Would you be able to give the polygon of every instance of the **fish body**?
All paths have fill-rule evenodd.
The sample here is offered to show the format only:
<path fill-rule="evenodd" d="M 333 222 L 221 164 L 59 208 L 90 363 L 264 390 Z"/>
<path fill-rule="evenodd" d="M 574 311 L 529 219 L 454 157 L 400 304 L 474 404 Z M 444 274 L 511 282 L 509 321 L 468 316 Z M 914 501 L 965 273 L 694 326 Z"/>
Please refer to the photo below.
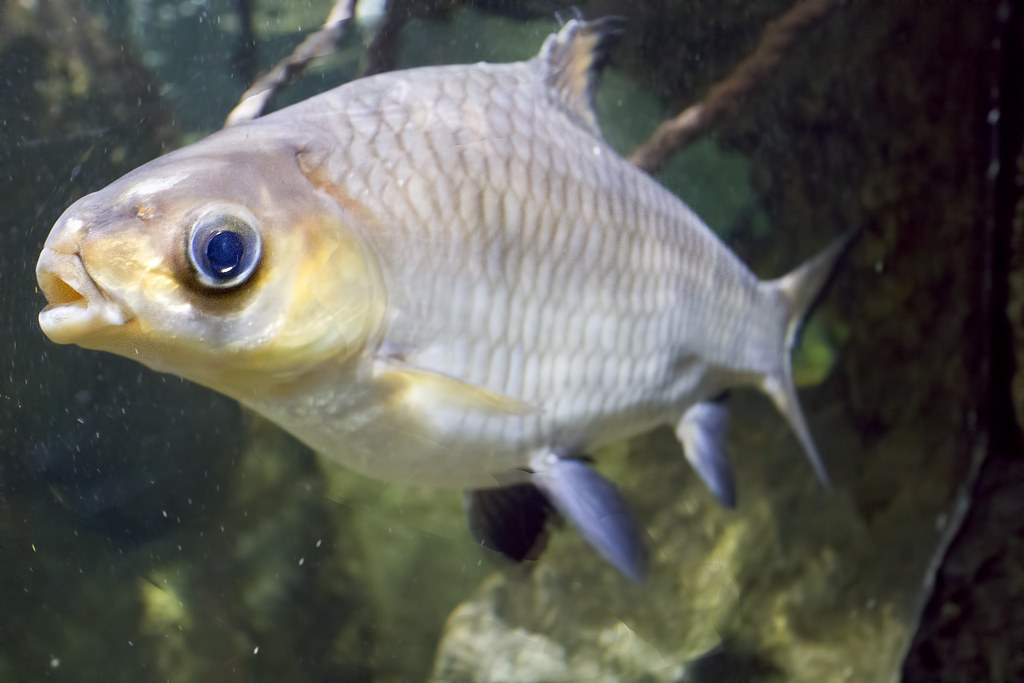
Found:
<path fill-rule="evenodd" d="M 264 117 L 232 127 L 151 162 L 71 206 L 55 225 L 36 267 L 39 283 L 50 304 L 39 316 L 43 331 L 53 340 L 122 354 L 228 394 L 277 423 L 325 456 L 374 478 L 472 489 L 533 485 L 615 565 L 637 579 L 646 559 L 615 489 L 578 459 L 592 449 L 666 423 L 675 425 L 689 459 L 721 499 L 733 503 L 731 474 L 723 453 L 724 407 L 710 400 L 732 386 L 751 385 L 765 389 L 790 421 L 820 474 L 824 474 L 797 405 L 790 372 L 790 351 L 800 321 L 831 271 L 841 244 L 777 281 L 760 282 L 684 203 L 619 156 L 602 140 L 590 101 L 602 36 L 599 25 L 571 21 L 529 62 L 426 67 L 361 79 Z M 476 505 L 477 512 L 509 514 L 507 505 Z"/>

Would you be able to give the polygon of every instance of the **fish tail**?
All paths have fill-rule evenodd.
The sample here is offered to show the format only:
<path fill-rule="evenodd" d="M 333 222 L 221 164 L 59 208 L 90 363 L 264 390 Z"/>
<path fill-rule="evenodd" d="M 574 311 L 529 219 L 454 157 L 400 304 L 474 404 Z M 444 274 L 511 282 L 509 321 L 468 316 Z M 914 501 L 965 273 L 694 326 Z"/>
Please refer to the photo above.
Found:
<path fill-rule="evenodd" d="M 842 256 L 846 252 L 856 235 L 855 231 L 851 231 L 836 240 L 818 254 L 786 275 L 765 285 L 778 291 L 788 304 L 788 319 L 785 331 L 784 356 L 780 367 L 773 373 L 766 375 L 763 380 L 762 388 L 771 398 L 781 413 L 787 420 L 806 453 L 823 487 L 830 488 L 828 474 L 812 438 L 798 400 L 792 372 L 792 352 L 796 345 L 804 322 L 830 281 Z"/>

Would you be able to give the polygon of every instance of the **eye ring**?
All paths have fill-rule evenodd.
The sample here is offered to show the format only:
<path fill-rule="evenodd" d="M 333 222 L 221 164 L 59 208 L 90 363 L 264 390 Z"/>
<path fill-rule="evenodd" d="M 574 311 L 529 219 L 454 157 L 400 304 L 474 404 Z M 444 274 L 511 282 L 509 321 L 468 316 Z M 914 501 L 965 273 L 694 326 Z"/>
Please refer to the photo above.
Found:
<path fill-rule="evenodd" d="M 186 251 L 193 274 L 202 285 L 216 289 L 229 289 L 239 286 L 251 276 L 259 262 L 262 251 L 262 239 L 254 217 L 239 214 L 238 212 L 217 208 L 205 212 L 197 218 L 187 237 Z"/>

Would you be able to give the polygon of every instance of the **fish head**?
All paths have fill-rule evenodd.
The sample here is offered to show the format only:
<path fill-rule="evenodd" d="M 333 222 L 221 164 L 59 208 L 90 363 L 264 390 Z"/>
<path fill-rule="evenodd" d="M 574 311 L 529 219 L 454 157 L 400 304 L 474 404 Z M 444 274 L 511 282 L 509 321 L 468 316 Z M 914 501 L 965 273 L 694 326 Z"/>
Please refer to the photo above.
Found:
<path fill-rule="evenodd" d="M 360 354 L 381 332 L 385 299 L 377 261 L 353 223 L 355 219 L 328 192 L 312 183 L 301 165 L 302 153 L 290 145 L 227 131 L 146 164 L 104 188 L 75 202 L 58 220 L 47 239 L 37 265 L 37 281 L 48 302 L 38 317 L 42 330 L 51 341 L 116 353 L 241 398 L 319 371 L 327 363 L 344 363 Z"/>

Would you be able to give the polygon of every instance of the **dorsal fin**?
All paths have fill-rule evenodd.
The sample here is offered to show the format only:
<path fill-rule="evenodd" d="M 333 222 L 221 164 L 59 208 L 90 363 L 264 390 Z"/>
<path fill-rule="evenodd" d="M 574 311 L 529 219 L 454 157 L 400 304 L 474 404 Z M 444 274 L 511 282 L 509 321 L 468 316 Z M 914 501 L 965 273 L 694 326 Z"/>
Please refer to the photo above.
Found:
<path fill-rule="evenodd" d="M 548 37 L 542 47 L 538 57 L 543 73 L 545 84 L 556 102 L 560 104 L 573 119 L 596 134 L 600 135 L 599 125 L 593 109 L 593 97 L 600 71 L 607 61 L 609 45 L 619 33 L 620 18 L 607 17 L 602 19 L 589 22 L 574 19 L 566 23 L 559 32 Z"/>

